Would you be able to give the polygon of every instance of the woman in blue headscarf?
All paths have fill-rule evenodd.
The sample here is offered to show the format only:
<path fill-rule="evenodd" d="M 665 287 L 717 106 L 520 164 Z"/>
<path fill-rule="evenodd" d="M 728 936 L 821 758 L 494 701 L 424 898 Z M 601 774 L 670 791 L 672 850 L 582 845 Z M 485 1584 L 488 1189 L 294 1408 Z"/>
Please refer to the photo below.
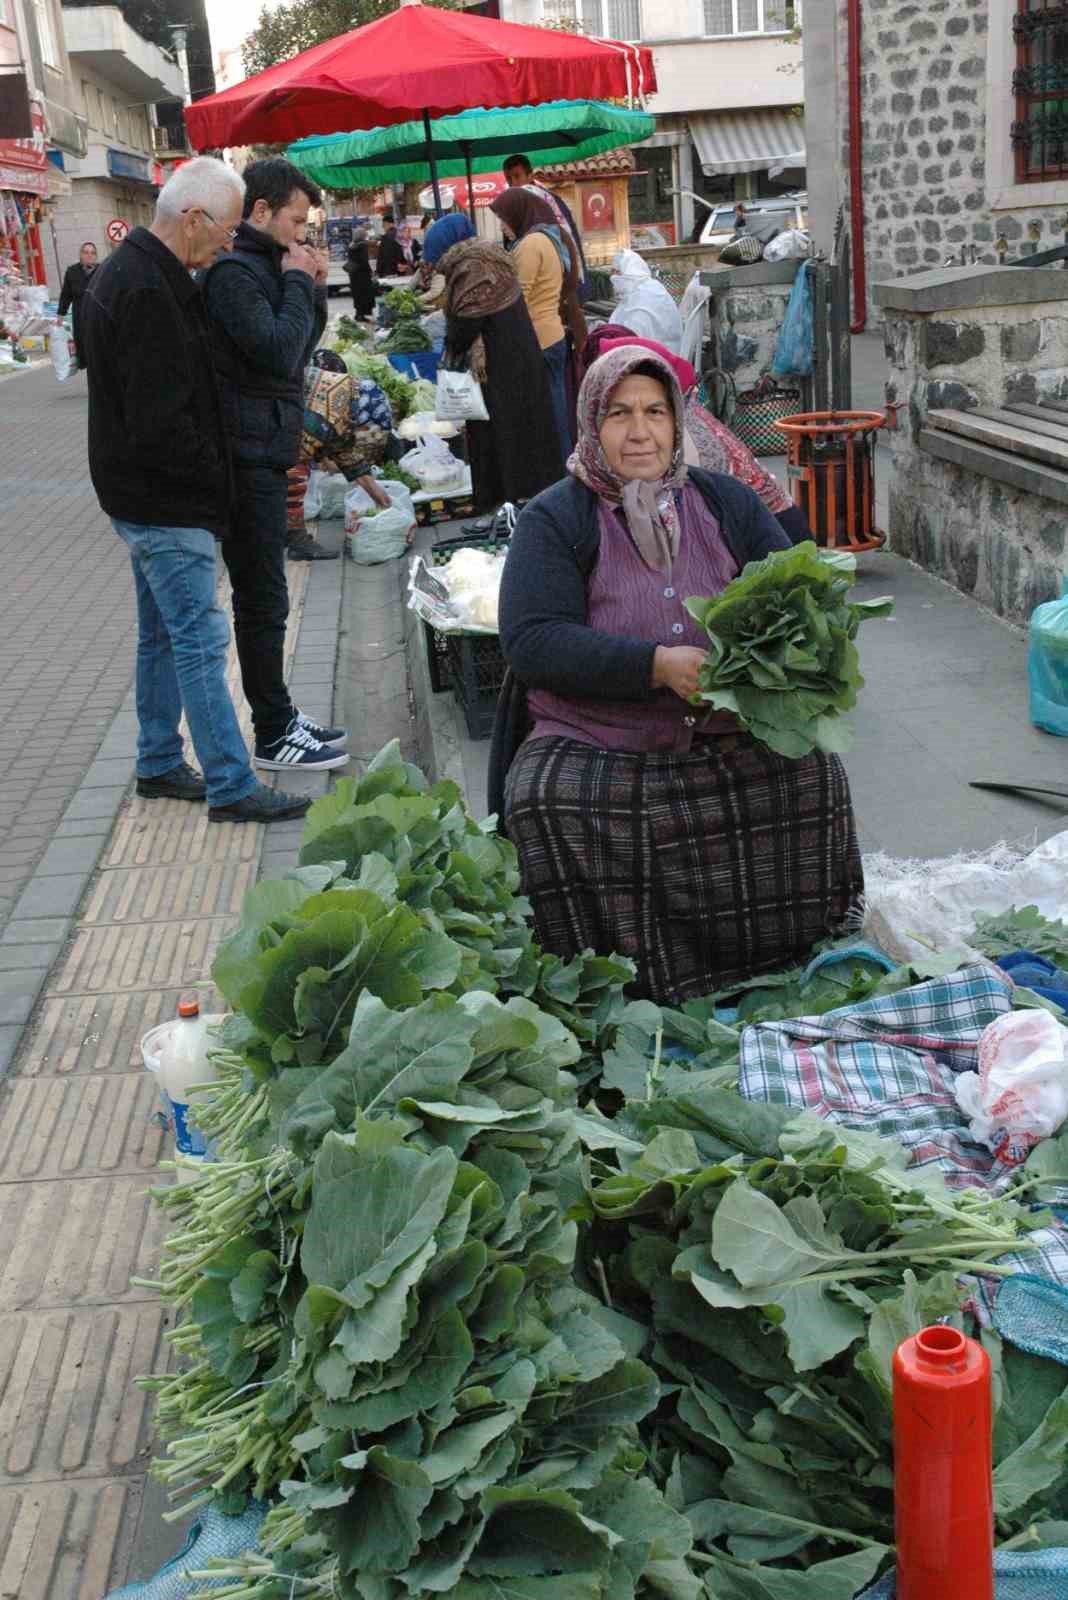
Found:
<path fill-rule="evenodd" d="M 505 501 L 519 502 L 530 498 L 563 477 L 563 456 L 554 417 L 548 376 L 531 319 L 522 295 L 513 262 L 501 247 L 479 239 L 468 217 L 457 213 L 440 219 L 427 230 L 423 260 L 445 276 L 446 335 L 442 362 L 450 370 L 469 370 L 482 386 L 490 421 L 467 424 L 467 444 L 477 511 L 489 513 Z"/>

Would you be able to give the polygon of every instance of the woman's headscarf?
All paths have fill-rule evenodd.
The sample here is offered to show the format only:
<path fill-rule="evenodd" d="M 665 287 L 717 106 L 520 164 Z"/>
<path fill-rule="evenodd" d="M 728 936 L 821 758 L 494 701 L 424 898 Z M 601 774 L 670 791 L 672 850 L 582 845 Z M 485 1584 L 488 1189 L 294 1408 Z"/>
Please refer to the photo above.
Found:
<path fill-rule="evenodd" d="M 560 317 L 571 334 L 576 348 L 582 350 L 586 340 L 586 325 L 578 298 L 578 288 L 580 263 L 577 250 L 570 235 L 563 232 L 550 205 L 527 188 L 509 188 L 493 201 L 490 208 L 512 231 L 517 241 L 534 232 L 544 233 L 553 244 L 561 263 L 563 275 L 559 307 Z"/>
<path fill-rule="evenodd" d="M 533 231 L 546 233 L 553 242 L 565 274 L 570 270 L 570 253 L 563 242 L 557 218 L 548 203 L 527 189 L 517 187 L 507 189 L 491 203 L 490 208 L 513 233 L 517 241 Z"/>
<path fill-rule="evenodd" d="M 428 229 L 424 240 L 423 255 L 424 261 L 432 265 L 437 263 L 441 258 L 453 245 L 476 236 L 476 230 L 468 217 L 460 212 L 436 220 Z"/>
<path fill-rule="evenodd" d="M 624 345 L 606 353 L 588 369 L 577 398 L 578 442 L 566 468 L 609 506 L 622 508 L 631 535 L 644 561 L 655 570 L 669 573 L 678 549 L 679 521 L 673 492 L 685 486 L 687 471 L 683 453 L 684 401 L 678 379 L 668 360 L 638 345 Z M 613 393 L 627 376 L 636 373 L 655 377 L 664 384 L 674 415 L 674 447 L 669 469 L 661 479 L 649 482 L 623 479 L 609 466 L 599 436 Z"/>
<path fill-rule="evenodd" d="M 411 262 L 413 257 L 413 237 L 411 227 L 406 224 L 399 227 L 396 232 L 396 237 L 401 246 L 405 259 Z"/>

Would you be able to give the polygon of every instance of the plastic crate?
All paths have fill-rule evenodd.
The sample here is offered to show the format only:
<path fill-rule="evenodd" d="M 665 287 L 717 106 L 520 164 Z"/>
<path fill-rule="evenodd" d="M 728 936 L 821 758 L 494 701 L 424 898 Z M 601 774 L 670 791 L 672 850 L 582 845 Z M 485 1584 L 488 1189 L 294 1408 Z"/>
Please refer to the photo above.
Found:
<path fill-rule="evenodd" d="M 492 728 L 498 692 L 504 679 L 505 664 L 497 635 L 465 634 L 442 634 L 424 623 L 429 674 L 432 691 L 438 693 L 451 686 L 464 715 L 469 735 L 474 739 L 488 738 Z M 509 536 L 491 533 L 456 536 L 436 543 L 427 554 L 432 566 L 443 566 L 460 548 L 477 548 L 492 554 L 508 548 Z"/>
<path fill-rule="evenodd" d="M 476 740 L 487 738 L 491 735 L 499 692 L 504 680 L 506 666 L 497 635 L 449 634 L 444 636 L 447 649 L 449 672 L 455 698 L 463 713 L 469 737 Z"/>

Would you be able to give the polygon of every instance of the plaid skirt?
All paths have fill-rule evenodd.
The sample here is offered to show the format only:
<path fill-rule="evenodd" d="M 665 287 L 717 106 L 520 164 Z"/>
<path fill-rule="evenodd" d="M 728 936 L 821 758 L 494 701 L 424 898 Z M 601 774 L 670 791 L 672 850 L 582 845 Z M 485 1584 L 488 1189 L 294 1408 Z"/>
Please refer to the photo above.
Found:
<path fill-rule="evenodd" d="M 752 976 L 801 963 L 816 943 L 839 930 L 861 899 L 863 879 L 847 777 L 837 756 L 814 754 L 799 761 L 780 757 L 747 735 L 726 735 L 680 757 L 606 751 L 558 736 L 527 739 L 508 772 L 504 812 L 508 835 L 518 851 L 523 891 L 531 900 L 537 938 L 544 948 L 568 959 L 585 949 L 626 954 L 638 964 L 634 993 L 675 1005 Z"/>

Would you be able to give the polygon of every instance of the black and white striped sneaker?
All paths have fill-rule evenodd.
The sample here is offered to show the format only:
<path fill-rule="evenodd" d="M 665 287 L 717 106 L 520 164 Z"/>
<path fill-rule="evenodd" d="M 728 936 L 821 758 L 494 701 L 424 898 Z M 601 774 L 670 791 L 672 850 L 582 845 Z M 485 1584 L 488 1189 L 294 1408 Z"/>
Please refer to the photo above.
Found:
<path fill-rule="evenodd" d="M 294 717 L 282 738 L 269 744 L 257 742 L 252 764 L 262 769 L 278 771 L 305 770 L 329 770 L 347 764 L 349 755 L 318 739 Z"/>
<path fill-rule="evenodd" d="M 295 708 L 295 722 L 322 743 L 340 749 L 346 745 L 348 736 L 347 730 L 339 727 L 333 727 L 320 724 L 298 708 Z"/>

